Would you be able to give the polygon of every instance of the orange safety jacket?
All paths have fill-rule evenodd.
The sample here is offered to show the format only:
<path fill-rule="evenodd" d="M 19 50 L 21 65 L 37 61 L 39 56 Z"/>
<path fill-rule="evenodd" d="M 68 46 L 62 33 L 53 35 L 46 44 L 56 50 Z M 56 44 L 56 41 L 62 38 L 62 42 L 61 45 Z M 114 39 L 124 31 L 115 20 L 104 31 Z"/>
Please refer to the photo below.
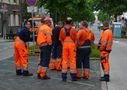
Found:
<path fill-rule="evenodd" d="M 93 42 L 94 44 L 95 36 L 94 38 L 94 34 L 90 29 L 89 31 L 88 35 L 89 33 L 88 37 L 92 44 Z"/>
<path fill-rule="evenodd" d="M 40 47 L 42 44 L 46 44 L 44 45 L 48 44 L 51 45 L 52 43 L 52 30 L 48 25 L 44 24 L 40 25 L 42 26 L 39 26 L 37 37 L 37 43 Z"/>
<path fill-rule="evenodd" d="M 82 29 L 78 31 L 77 36 L 77 45 L 78 47 L 83 45 L 85 42 L 87 38 L 88 33 L 83 29 Z"/>
<path fill-rule="evenodd" d="M 109 29 L 108 29 L 104 31 L 103 32 L 99 41 L 99 50 L 102 51 L 109 51 L 109 53 L 112 49 L 113 39 L 113 35 L 111 30 Z"/>
<path fill-rule="evenodd" d="M 87 40 L 91 40 L 89 41 L 93 43 L 95 39 L 94 34 L 92 31 L 87 28 L 85 28 L 85 29 L 87 33 Z"/>
<path fill-rule="evenodd" d="M 74 41 L 75 43 L 76 39 L 76 29 L 71 27 L 71 25 L 66 25 L 66 28 L 69 29 L 70 29 L 70 35 L 68 37 L 66 34 L 65 28 L 62 28 L 60 32 L 59 39 L 62 43 L 63 43 L 65 39 L 68 39 L 69 41 L 69 39 Z M 69 37 L 71 38 L 68 38 Z"/>

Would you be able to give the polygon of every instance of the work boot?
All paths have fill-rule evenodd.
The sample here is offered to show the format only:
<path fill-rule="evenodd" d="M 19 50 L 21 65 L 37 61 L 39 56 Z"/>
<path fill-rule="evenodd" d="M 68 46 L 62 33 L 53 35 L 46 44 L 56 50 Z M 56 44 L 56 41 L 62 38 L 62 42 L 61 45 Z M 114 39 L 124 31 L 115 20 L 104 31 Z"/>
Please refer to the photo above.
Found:
<path fill-rule="evenodd" d="M 82 77 L 82 70 L 77 70 L 76 77 L 76 79 L 81 79 Z"/>
<path fill-rule="evenodd" d="M 46 75 L 44 77 L 40 77 L 40 74 L 38 79 L 45 80 L 46 80 L 50 79 L 51 78 Z"/>
<path fill-rule="evenodd" d="M 17 70 L 16 71 L 16 75 L 20 75 L 19 76 L 23 74 L 21 69 Z"/>
<path fill-rule="evenodd" d="M 57 72 L 58 71 L 61 71 L 61 67 L 56 67 Z"/>
<path fill-rule="evenodd" d="M 41 78 L 40 74 L 37 74 L 37 78 L 40 79 L 41 79 Z"/>
<path fill-rule="evenodd" d="M 83 79 L 89 80 L 88 79 L 91 77 L 89 76 L 91 75 L 88 74 L 84 75 Z"/>
<path fill-rule="evenodd" d="M 62 81 L 66 82 L 67 77 L 67 73 L 62 73 Z"/>
<path fill-rule="evenodd" d="M 105 75 L 99 79 L 101 80 L 99 81 L 104 81 L 109 82 L 110 81 L 109 76 L 110 75 Z"/>
<path fill-rule="evenodd" d="M 70 73 L 71 77 L 71 81 L 77 81 L 76 77 L 76 73 Z"/>
<path fill-rule="evenodd" d="M 23 71 L 23 76 L 33 76 L 33 74 L 28 71 Z"/>
<path fill-rule="evenodd" d="M 56 60 L 52 59 L 54 60 L 51 60 L 49 66 L 51 71 L 52 69 L 52 71 L 56 70 L 55 65 Z"/>

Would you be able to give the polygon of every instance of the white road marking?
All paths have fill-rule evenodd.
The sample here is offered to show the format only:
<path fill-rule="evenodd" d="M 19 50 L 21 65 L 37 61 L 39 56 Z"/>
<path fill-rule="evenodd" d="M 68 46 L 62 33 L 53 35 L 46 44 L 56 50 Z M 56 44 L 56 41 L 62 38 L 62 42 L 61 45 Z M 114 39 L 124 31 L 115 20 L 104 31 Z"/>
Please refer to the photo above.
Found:
<path fill-rule="evenodd" d="M 113 42 L 114 44 L 118 44 L 123 46 L 127 46 L 127 42 L 125 42 L 114 40 Z"/>
<path fill-rule="evenodd" d="M 9 58 L 13 57 L 13 55 L 10 55 L 10 56 L 2 58 L 0 58 L 0 61 L 7 60 Z"/>
<path fill-rule="evenodd" d="M 76 84 L 83 85 L 85 85 L 86 87 L 86 85 L 90 87 L 94 87 L 96 86 L 91 84 L 85 83 L 84 83 L 76 81 L 75 82 L 70 80 L 67 80 L 67 82 L 71 83 L 69 82 L 73 83 L 72 82 Z M 53 78 L 51 79 L 60 80 L 61 82 L 61 79 L 57 78 Z"/>

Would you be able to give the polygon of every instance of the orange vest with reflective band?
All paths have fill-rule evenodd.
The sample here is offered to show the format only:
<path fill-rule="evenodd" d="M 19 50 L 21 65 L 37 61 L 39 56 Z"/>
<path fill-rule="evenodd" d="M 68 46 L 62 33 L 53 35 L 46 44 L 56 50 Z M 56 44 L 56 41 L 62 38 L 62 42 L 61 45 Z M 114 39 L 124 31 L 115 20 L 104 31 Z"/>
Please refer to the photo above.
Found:
<path fill-rule="evenodd" d="M 78 46 L 82 46 L 85 42 L 87 39 L 87 37 L 88 33 L 83 29 L 82 29 L 78 31 L 77 36 L 77 42 Z"/>
<path fill-rule="evenodd" d="M 86 27 L 87 36 L 87 40 L 91 40 L 89 41 L 93 43 L 95 39 L 94 34 L 92 31 L 87 28 Z"/>
<path fill-rule="evenodd" d="M 62 28 L 60 32 L 59 39 L 61 42 L 64 42 L 64 40 L 71 40 L 75 41 L 76 39 L 76 29 L 75 28 L 71 28 L 71 26 L 66 26 L 67 29 L 70 29 L 69 34 L 69 36 L 67 35 L 66 34 L 65 28 Z"/>
<path fill-rule="evenodd" d="M 52 35 L 52 30 L 48 25 L 44 24 L 40 25 L 42 26 L 39 26 L 37 37 L 37 44 L 40 45 L 44 43 L 51 44 L 52 44 L 52 37 L 51 39 Z"/>
<path fill-rule="evenodd" d="M 99 44 L 100 48 L 99 48 L 102 52 L 104 50 L 111 51 L 112 50 L 113 38 L 113 34 L 111 30 L 109 29 L 108 29 L 104 31 L 103 32 L 99 41 L 100 46 Z"/>
<path fill-rule="evenodd" d="M 94 34 L 90 29 L 89 33 L 88 38 L 89 36 L 89 40 L 92 42 L 90 43 L 93 43 L 95 39 Z"/>

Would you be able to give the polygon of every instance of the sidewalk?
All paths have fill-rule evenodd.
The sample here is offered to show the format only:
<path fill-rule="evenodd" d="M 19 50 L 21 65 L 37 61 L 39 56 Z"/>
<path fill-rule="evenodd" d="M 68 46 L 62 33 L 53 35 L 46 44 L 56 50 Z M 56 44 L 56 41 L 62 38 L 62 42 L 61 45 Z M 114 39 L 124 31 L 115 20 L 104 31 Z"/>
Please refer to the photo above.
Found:
<path fill-rule="evenodd" d="M 0 37 L 0 43 L 5 42 L 12 42 L 14 40 L 10 39 L 4 39 Z"/>
<path fill-rule="evenodd" d="M 36 66 L 38 56 L 33 57 L 33 56 L 29 58 L 30 70 L 30 72 L 34 73 L 34 76 L 30 77 L 16 76 L 15 74 L 15 70 L 14 59 L 12 58 L 7 59 L 0 62 L 0 73 L 1 71 L 0 77 L 0 81 L 2 81 L 0 85 L 0 89 L 3 90 L 101 90 L 101 82 L 99 81 L 100 73 L 100 65 L 99 61 L 95 60 L 91 60 L 91 78 L 89 80 L 85 80 L 83 79 L 73 82 L 70 80 L 70 76 L 68 72 L 68 78 L 67 82 L 62 82 L 61 79 L 61 72 L 53 71 L 48 71 L 48 75 L 52 78 L 49 80 L 41 80 L 37 79 L 36 71 L 37 69 L 37 64 Z"/>

